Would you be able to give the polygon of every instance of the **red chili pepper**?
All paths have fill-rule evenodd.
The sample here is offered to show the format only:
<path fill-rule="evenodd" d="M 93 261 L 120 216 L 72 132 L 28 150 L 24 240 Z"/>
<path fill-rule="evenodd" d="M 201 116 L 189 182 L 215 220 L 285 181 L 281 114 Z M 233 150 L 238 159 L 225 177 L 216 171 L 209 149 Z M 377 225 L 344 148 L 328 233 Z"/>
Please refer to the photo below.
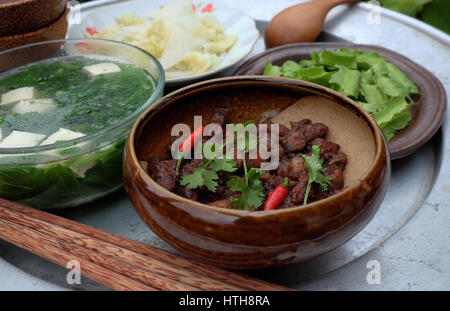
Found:
<path fill-rule="evenodd" d="M 211 13 L 213 9 L 213 5 L 211 4 L 207 4 L 206 6 L 202 8 L 201 12 L 204 13 L 206 12 Z"/>
<path fill-rule="evenodd" d="M 264 209 L 265 210 L 271 210 L 275 209 L 283 202 L 286 197 L 288 193 L 289 183 L 288 178 L 286 177 L 284 182 L 275 188 L 270 194 L 265 204 Z"/>
<path fill-rule="evenodd" d="M 99 33 L 96 29 L 88 27 L 86 27 L 86 31 L 91 35 L 94 35 Z"/>
<path fill-rule="evenodd" d="M 183 154 L 187 155 L 188 154 L 190 153 L 193 147 L 198 140 L 201 139 L 203 133 L 204 127 L 205 126 L 201 126 L 198 128 L 186 138 L 180 146 L 179 149 L 180 152 L 177 164 L 176 171 L 176 175 L 178 175 L 179 169 L 180 166 L 183 159 Z"/>
<path fill-rule="evenodd" d="M 194 145 L 202 136 L 203 130 L 204 130 L 204 126 L 201 126 L 195 130 L 190 136 L 186 138 L 180 146 L 179 149 L 179 151 L 183 151 L 185 154 L 189 153 Z"/>

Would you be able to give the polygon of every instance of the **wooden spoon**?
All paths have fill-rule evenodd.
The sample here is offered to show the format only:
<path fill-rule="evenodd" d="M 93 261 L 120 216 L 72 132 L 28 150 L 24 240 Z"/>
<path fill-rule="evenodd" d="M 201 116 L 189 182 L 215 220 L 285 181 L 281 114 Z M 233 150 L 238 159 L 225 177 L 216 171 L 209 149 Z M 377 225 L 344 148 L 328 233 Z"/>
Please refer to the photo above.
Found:
<path fill-rule="evenodd" d="M 300 42 L 311 42 L 315 40 L 322 30 L 324 20 L 328 12 L 337 5 L 345 3 L 352 3 L 360 0 L 317 0 L 298 4 L 288 8 L 277 14 L 270 22 L 267 27 L 265 34 L 265 43 L 267 48 L 285 44 Z"/>

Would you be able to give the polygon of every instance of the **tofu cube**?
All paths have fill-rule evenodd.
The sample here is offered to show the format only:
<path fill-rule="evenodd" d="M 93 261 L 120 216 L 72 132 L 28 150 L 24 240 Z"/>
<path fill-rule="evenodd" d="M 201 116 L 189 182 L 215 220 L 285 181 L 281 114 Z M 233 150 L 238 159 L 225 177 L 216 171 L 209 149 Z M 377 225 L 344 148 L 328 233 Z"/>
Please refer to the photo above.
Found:
<path fill-rule="evenodd" d="M 2 93 L 1 101 L 0 105 L 4 106 L 16 103 L 22 100 L 29 100 L 34 98 L 36 93 L 34 87 L 24 87 L 16 89 L 10 91 L 3 94 Z"/>
<path fill-rule="evenodd" d="M 18 131 L 14 130 L 10 135 L 4 138 L 0 144 L 0 148 L 10 148 L 31 147 L 36 146 L 44 139 L 46 135 L 37 134 L 33 133 Z"/>
<path fill-rule="evenodd" d="M 51 99 L 32 99 L 30 100 L 22 100 L 15 104 L 12 110 L 13 113 L 17 113 L 21 114 L 31 112 L 35 112 L 42 113 L 47 112 L 52 110 L 56 107 L 53 100 Z"/>
<path fill-rule="evenodd" d="M 113 63 L 101 63 L 97 64 L 83 67 L 83 71 L 87 73 L 90 77 L 96 77 L 100 75 L 110 75 L 115 74 L 121 72 L 120 68 L 117 64 Z"/>
<path fill-rule="evenodd" d="M 59 141 L 65 141 L 75 139 L 86 135 L 81 133 L 68 130 L 69 129 L 60 128 L 58 131 L 52 134 L 44 140 L 41 144 L 42 145 L 46 145 L 53 144 Z"/>

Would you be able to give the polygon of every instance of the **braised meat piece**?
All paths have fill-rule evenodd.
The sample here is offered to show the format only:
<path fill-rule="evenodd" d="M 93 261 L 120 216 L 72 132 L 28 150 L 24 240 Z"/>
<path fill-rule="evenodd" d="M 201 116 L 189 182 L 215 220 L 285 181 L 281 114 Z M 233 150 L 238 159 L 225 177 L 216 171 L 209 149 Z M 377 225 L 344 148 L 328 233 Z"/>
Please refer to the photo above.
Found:
<path fill-rule="evenodd" d="M 228 109 L 224 108 L 216 108 L 213 113 L 212 117 L 210 121 L 210 124 L 217 124 L 221 126 L 222 128 L 225 124 L 225 120 L 226 121 L 230 113 Z"/>
<path fill-rule="evenodd" d="M 295 157 L 290 160 L 288 167 L 288 174 L 289 178 L 294 179 L 298 179 L 303 175 L 308 174 L 306 164 L 303 159 L 304 158 L 299 157 Z"/>
<path fill-rule="evenodd" d="M 268 132 L 263 134 L 268 138 L 266 151 L 270 152 L 272 148 L 279 148 L 278 165 L 274 170 L 262 172 L 257 183 L 258 193 L 252 193 L 253 197 L 259 198 L 258 204 L 263 201 L 262 205 L 257 208 L 262 210 L 265 204 L 273 206 L 266 209 L 282 208 L 304 205 L 306 192 L 310 179 L 308 168 L 314 170 L 316 174 L 323 174 L 330 177 L 330 185 L 318 179 L 311 179 L 311 186 L 307 196 L 307 203 L 326 198 L 343 190 L 344 186 L 344 173 L 347 163 L 347 157 L 338 144 L 325 140 L 329 128 L 321 123 L 313 123 L 308 119 L 304 119 L 297 122 L 290 122 L 290 128 L 280 124 L 279 130 L 273 134 L 278 136 L 280 145 L 274 145 L 271 136 L 270 118 L 279 111 L 270 111 L 265 114 L 263 122 L 267 127 Z M 184 159 L 181 164 L 178 177 L 176 173 L 177 160 L 164 160 L 153 158 L 147 160 L 148 170 L 151 177 L 165 188 L 183 197 L 203 203 L 222 208 L 233 208 L 231 201 L 238 198 L 245 198 L 243 193 L 250 190 L 241 185 L 249 182 L 244 167 L 245 160 L 247 173 L 253 168 L 260 168 L 262 163 L 273 159 L 262 160 L 260 150 L 263 141 L 259 131 L 264 130 L 258 128 L 258 150 L 256 158 L 251 159 L 249 154 L 237 150 L 236 141 L 234 147 L 234 159 L 236 163 L 234 170 L 229 171 L 219 169 L 213 170 L 211 166 L 203 167 L 208 162 L 201 159 Z M 220 124 L 225 135 L 225 126 L 231 111 L 224 108 L 218 108 L 213 111 L 209 124 Z M 311 155 L 316 149 L 317 145 L 320 149 L 320 163 Z M 274 193 L 278 197 L 276 205 L 267 197 Z M 186 186 L 180 185 L 182 180 L 189 180 Z M 232 178 L 241 178 L 238 180 L 228 184 Z M 233 191 L 229 188 L 242 189 L 246 190 Z M 204 142 L 211 137 L 202 137 Z M 188 187 L 192 181 L 196 186 Z M 189 175 L 189 179 L 182 178 Z M 199 170 L 194 174 L 198 166 Z M 239 157 L 245 155 L 244 159 Z M 282 193 L 283 197 L 278 196 Z"/>
<path fill-rule="evenodd" d="M 289 195 L 292 206 L 304 204 L 303 203 L 309 179 L 308 175 L 303 175 L 298 179 L 298 183 L 293 187 L 289 193 Z M 310 190 L 309 199 L 313 194 Z"/>
<path fill-rule="evenodd" d="M 324 137 L 328 131 L 328 127 L 323 124 L 319 123 L 311 123 L 311 120 L 305 119 L 299 122 L 291 122 L 291 128 L 285 135 L 280 138 L 280 142 L 282 143 L 285 148 L 287 152 L 298 152 L 304 149 L 308 143 L 317 138 Z"/>
<path fill-rule="evenodd" d="M 163 187 L 170 191 L 174 190 L 176 185 L 176 179 L 175 172 L 176 168 L 177 160 L 162 160 L 155 158 L 151 158 L 147 160 L 147 168 L 152 178 Z"/>

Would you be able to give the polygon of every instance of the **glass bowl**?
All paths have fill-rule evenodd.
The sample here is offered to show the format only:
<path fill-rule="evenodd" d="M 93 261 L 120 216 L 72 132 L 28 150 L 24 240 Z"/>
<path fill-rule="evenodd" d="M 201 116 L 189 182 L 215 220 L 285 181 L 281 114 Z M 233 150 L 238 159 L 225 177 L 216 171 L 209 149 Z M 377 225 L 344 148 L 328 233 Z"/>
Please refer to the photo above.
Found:
<path fill-rule="evenodd" d="M 111 58 L 117 61 L 133 64 L 147 71 L 154 80 L 154 93 L 149 92 L 148 99 L 132 113 L 109 126 L 85 136 L 49 145 L 19 148 L 0 148 L 0 197 L 18 202 L 40 209 L 52 209 L 78 206 L 104 196 L 122 186 L 122 163 L 124 146 L 131 127 L 139 115 L 162 96 L 165 81 L 164 70 L 158 61 L 150 54 L 143 50 L 128 44 L 114 41 L 93 39 L 68 39 L 36 43 L 0 52 L 0 77 L 7 74 L 7 72 L 21 66 L 52 59 L 58 60 L 66 57 Z"/>

